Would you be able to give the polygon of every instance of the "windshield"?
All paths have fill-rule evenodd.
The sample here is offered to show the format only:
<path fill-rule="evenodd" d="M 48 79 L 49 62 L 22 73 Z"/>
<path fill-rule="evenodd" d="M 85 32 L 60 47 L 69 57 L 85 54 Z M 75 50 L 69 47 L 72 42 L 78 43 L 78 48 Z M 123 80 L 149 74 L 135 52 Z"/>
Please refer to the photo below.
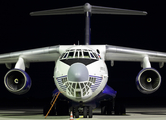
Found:
<path fill-rule="evenodd" d="M 81 58 L 90 59 L 94 59 L 98 60 L 100 58 L 98 56 L 94 51 L 86 49 L 71 49 L 73 50 L 68 50 L 64 53 L 61 55 L 60 59 L 70 59 L 77 58 L 77 59 Z"/>

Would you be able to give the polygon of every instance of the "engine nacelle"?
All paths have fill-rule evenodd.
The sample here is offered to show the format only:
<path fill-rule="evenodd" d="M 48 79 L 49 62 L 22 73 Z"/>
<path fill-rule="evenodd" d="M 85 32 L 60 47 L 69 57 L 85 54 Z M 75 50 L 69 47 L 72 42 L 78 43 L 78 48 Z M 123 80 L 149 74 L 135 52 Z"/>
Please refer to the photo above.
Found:
<path fill-rule="evenodd" d="M 4 78 L 4 82 L 5 86 L 7 89 L 9 91 L 15 94 L 20 95 L 25 93 L 28 92 L 31 86 L 31 80 L 28 74 L 24 71 L 20 69 L 13 69 L 9 71 L 8 71 Z"/>
<path fill-rule="evenodd" d="M 145 94 L 149 94 L 154 92 L 160 87 L 161 81 L 161 77 L 158 71 L 153 68 L 144 68 L 146 69 L 142 69 L 139 73 L 136 78 L 136 84 L 139 91 Z"/>

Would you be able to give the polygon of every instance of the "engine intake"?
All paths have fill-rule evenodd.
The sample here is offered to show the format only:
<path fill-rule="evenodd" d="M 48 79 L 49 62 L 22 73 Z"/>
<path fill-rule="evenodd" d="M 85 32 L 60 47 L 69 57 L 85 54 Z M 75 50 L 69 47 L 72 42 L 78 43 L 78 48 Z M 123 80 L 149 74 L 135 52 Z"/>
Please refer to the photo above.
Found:
<path fill-rule="evenodd" d="M 142 69 L 139 73 L 136 78 L 136 84 L 139 91 L 145 94 L 149 94 L 154 92 L 160 87 L 161 81 L 161 77 L 158 71 L 153 68 L 144 68 L 146 69 Z"/>
<path fill-rule="evenodd" d="M 4 78 L 4 82 L 5 86 L 6 87 L 8 91 L 12 92 L 12 93 L 20 95 L 25 93 L 28 92 L 31 86 L 31 80 L 29 76 L 25 71 L 18 69 L 13 69 L 9 71 L 8 71 Z"/>

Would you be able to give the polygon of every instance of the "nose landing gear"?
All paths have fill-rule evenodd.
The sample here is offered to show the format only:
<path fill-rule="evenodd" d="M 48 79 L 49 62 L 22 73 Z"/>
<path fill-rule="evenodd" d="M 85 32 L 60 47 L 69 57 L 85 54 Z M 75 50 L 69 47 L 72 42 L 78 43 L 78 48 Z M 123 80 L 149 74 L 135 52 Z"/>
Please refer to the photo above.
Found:
<path fill-rule="evenodd" d="M 80 108 L 78 107 L 73 107 L 69 110 L 73 112 L 73 116 L 76 118 L 79 118 L 79 114 L 84 116 L 83 117 L 83 118 L 87 118 L 89 115 L 89 118 L 92 118 L 93 117 L 92 108 L 91 106 L 85 106 Z M 79 110 L 83 108 L 83 111 Z"/>
<path fill-rule="evenodd" d="M 87 107 L 86 105 L 83 109 L 83 117 L 86 118 L 87 118 L 87 114 L 89 117 L 90 118 L 92 118 L 93 114 L 92 111 L 92 107 L 90 106 Z"/>

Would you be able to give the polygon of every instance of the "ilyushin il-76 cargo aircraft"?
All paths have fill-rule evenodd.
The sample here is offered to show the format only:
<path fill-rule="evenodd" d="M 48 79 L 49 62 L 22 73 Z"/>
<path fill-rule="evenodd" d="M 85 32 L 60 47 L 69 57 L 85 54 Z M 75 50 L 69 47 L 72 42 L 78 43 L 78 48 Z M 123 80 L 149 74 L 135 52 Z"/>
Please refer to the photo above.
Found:
<path fill-rule="evenodd" d="M 106 66 L 105 61 L 111 61 L 111 65 L 113 66 L 115 61 L 131 61 L 141 62 L 142 68 L 143 68 L 138 74 L 136 78 L 136 84 L 139 91 L 145 94 L 149 94 L 154 92 L 160 87 L 161 81 L 161 77 L 158 71 L 151 67 L 151 62 L 158 62 L 161 69 L 163 67 L 166 60 L 166 53 L 146 50 L 123 47 L 108 45 L 90 45 L 90 18 L 92 14 L 106 14 L 129 15 L 145 15 L 148 13 L 144 11 L 131 10 L 115 8 L 96 6 L 86 3 L 85 5 L 81 6 L 54 9 L 50 10 L 38 11 L 30 13 L 31 16 L 57 15 L 76 14 L 85 14 L 85 45 L 57 45 L 48 47 L 26 50 L 21 51 L 2 54 L 0 56 L 0 63 L 6 65 L 6 67 L 10 69 L 6 74 L 4 78 L 4 83 L 7 90 L 13 93 L 18 95 L 25 94 L 30 89 L 31 85 L 31 80 L 29 75 L 25 71 L 26 68 L 28 68 L 30 63 L 35 62 L 55 62 L 54 76 L 53 76 L 55 84 L 57 89 L 52 93 L 61 92 L 61 101 L 57 101 L 54 108 L 54 114 L 57 115 L 68 114 L 72 110 L 76 118 L 78 118 L 80 113 L 80 109 L 82 110 L 84 118 L 88 117 L 92 119 L 92 109 L 99 105 L 101 108 L 101 114 L 124 114 L 126 109 L 118 104 L 114 101 L 117 92 L 109 86 L 107 85 L 108 77 L 108 71 Z M 11 70 L 11 64 L 15 63 L 15 67 Z"/>

